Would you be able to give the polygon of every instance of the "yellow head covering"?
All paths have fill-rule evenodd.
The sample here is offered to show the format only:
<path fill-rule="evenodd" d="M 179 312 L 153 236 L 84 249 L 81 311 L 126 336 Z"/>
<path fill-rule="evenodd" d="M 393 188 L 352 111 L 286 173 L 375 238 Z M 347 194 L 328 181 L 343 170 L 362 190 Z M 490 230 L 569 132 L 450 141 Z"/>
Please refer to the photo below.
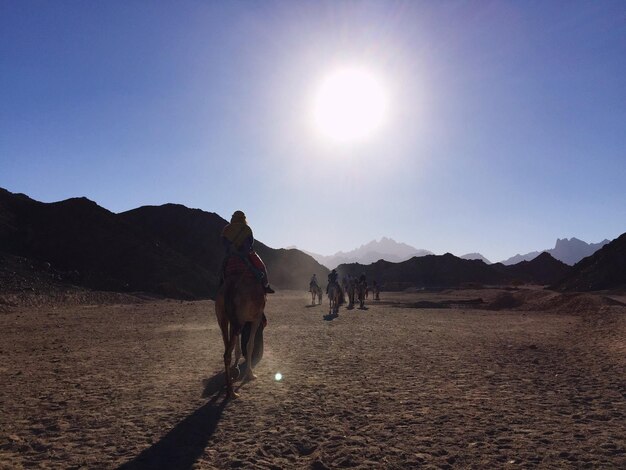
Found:
<path fill-rule="evenodd" d="M 230 223 L 240 223 L 247 224 L 246 217 L 243 211 L 237 210 L 232 215 Z"/>
<path fill-rule="evenodd" d="M 243 247 L 248 238 L 253 236 L 252 230 L 247 224 L 245 214 L 241 211 L 238 210 L 233 213 L 230 224 L 224 227 L 222 233 L 222 237 L 226 238 L 238 250 Z"/>

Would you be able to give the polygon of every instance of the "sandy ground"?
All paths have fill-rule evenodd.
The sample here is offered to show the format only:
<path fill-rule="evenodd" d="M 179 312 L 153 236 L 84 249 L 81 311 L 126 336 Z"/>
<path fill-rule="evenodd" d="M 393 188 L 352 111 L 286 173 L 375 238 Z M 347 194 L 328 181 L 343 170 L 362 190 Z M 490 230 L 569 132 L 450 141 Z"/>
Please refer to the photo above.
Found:
<path fill-rule="evenodd" d="M 366 310 L 342 310 L 336 319 L 324 321 L 328 305 L 309 307 L 307 293 L 287 292 L 268 297 L 264 358 L 257 367 L 258 381 L 237 385 L 242 396 L 233 402 L 223 400 L 222 345 L 211 302 L 144 301 L 133 304 L 15 307 L 0 312 L 0 468 L 8 468 L 332 468 L 353 467 L 364 468 L 626 468 L 626 309 L 618 299 L 588 295 L 562 295 L 536 290 L 509 291 L 481 290 L 382 295 L 382 302 L 368 302 Z M 284 376 L 280 382 L 273 379 L 278 371 Z"/>

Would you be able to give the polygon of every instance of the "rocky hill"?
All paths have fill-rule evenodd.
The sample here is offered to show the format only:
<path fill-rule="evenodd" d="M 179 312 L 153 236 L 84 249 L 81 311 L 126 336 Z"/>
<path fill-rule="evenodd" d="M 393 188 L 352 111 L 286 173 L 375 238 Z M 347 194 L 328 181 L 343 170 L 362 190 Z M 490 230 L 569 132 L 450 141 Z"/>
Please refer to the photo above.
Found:
<path fill-rule="evenodd" d="M 619 237 L 604 246 L 592 255 L 582 260 L 573 267 L 570 272 L 564 279 L 559 282 L 555 283 L 554 287 L 559 290 L 578 291 L 585 291 L 611 289 L 626 289 L 626 232 Z"/>
<path fill-rule="evenodd" d="M 501 272 L 517 283 L 529 283 L 543 285 L 549 285 L 559 281 L 569 273 L 572 268 L 564 263 L 556 259 L 545 251 L 530 261 L 523 261 L 514 265 L 507 266 L 500 263 L 492 265 L 493 268 Z"/>
<path fill-rule="evenodd" d="M 175 204 L 168 204 L 160 206 L 145 206 L 119 214 L 125 220 L 140 227 L 180 253 L 196 261 L 212 273 L 219 272 L 224 253 L 220 237 L 221 232 L 227 221 L 216 214 Z M 271 284 L 280 288 L 306 290 L 312 274 L 316 273 L 319 279 L 325 279 L 329 270 L 317 262 L 310 256 L 296 249 L 273 249 L 258 241 L 255 241 L 255 249 L 267 266 Z"/>
<path fill-rule="evenodd" d="M 480 253 L 468 253 L 459 257 L 462 259 L 476 260 L 480 260 L 482 261 L 486 264 L 491 264 L 493 263 L 486 258 Z"/>
<path fill-rule="evenodd" d="M 400 263 L 391 263 L 382 260 L 370 265 L 363 265 L 355 263 L 340 265 L 337 269 L 341 276 L 348 274 L 357 276 L 364 272 L 370 281 L 376 280 L 382 284 L 383 289 L 392 290 L 400 290 L 408 288 L 453 288 L 479 284 L 484 285 L 532 284 L 547 285 L 558 281 L 572 269 L 546 253 L 529 262 L 525 261 L 513 266 L 507 266 L 500 263 L 489 265 L 480 260 L 463 259 L 448 253 L 441 256 L 431 255 L 420 257 L 416 257 Z"/>
<path fill-rule="evenodd" d="M 73 283 L 92 289 L 125 292 L 143 291 L 179 298 L 206 298 L 214 295 L 218 282 L 218 273 L 223 253 L 219 235 L 226 221 L 215 214 L 172 204 L 156 207 L 145 207 L 119 214 L 112 213 L 86 198 L 75 198 L 53 203 L 38 202 L 22 194 L 15 194 L 0 188 L 0 252 L 50 264 L 53 270 L 72 273 Z M 258 250 L 267 264 L 272 284 L 279 288 L 305 288 L 313 271 L 323 278 L 328 270 L 303 253 L 293 250 L 275 250 L 259 243 Z"/>
<path fill-rule="evenodd" d="M 448 253 L 441 255 L 430 255 L 419 257 L 415 257 L 400 263 L 393 263 L 382 260 L 369 265 L 363 265 L 356 263 L 340 265 L 337 269 L 341 277 L 346 274 L 359 275 L 364 272 L 370 281 L 377 280 L 385 290 L 400 290 L 412 287 L 425 288 L 457 287 L 472 283 L 495 285 L 505 283 L 510 279 L 507 275 L 492 268 L 479 260 L 465 260 Z"/>
<path fill-rule="evenodd" d="M 584 258 L 591 255 L 610 241 L 604 240 L 598 243 L 587 243 L 574 237 L 570 239 L 565 238 L 556 240 L 554 248 L 539 251 L 535 251 L 524 254 L 518 254 L 501 262 L 502 264 L 511 265 L 524 261 L 530 261 L 537 257 L 540 253 L 545 252 L 549 253 L 556 259 L 571 266 L 575 264 Z"/>

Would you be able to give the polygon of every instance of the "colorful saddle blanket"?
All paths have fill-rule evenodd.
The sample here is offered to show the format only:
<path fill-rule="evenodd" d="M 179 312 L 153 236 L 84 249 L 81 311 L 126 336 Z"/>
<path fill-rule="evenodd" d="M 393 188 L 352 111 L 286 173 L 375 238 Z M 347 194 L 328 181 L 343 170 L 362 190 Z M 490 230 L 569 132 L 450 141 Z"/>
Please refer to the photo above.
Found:
<path fill-rule="evenodd" d="M 243 277 L 260 280 L 262 276 L 262 272 L 252 264 L 253 260 L 244 258 L 244 256 L 231 255 L 225 260 L 224 273 L 225 279 L 236 277 L 238 278 Z"/>

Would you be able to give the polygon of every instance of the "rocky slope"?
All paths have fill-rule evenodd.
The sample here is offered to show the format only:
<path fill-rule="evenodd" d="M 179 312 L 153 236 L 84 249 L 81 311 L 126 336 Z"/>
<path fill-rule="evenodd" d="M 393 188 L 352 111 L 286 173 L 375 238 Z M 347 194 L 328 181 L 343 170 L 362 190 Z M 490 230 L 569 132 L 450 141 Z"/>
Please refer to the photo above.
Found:
<path fill-rule="evenodd" d="M 222 228 L 227 222 L 216 214 L 173 204 L 144 207 L 120 214 L 113 213 L 84 198 L 75 198 L 53 203 L 38 202 L 22 194 L 15 194 L 0 188 L 0 251 L 7 255 L 23 257 L 36 263 L 48 263 L 53 270 L 72 273 L 72 283 L 92 289 L 125 292 L 144 291 L 177 298 L 207 298 L 213 296 L 217 287 L 223 251 L 219 238 Z M 310 257 L 297 250 L 276 250 L 259 243 L 256 248 L 267 264 L 272 284 L 279 288 L 306 288 L 312 272 L 324 279 L 328 270 Z"/>

